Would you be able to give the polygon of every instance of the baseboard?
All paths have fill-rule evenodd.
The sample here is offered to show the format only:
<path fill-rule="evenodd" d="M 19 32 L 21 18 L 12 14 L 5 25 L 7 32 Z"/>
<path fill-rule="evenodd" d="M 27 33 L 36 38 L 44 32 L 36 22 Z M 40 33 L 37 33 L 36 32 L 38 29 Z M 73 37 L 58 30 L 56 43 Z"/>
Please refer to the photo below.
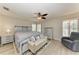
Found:
<path fill-rule="evenodd" d="M 55 40 L 60 41 L 61 43 L 61 38 L 60 40 L 56 39 L 52 39 Z"/>

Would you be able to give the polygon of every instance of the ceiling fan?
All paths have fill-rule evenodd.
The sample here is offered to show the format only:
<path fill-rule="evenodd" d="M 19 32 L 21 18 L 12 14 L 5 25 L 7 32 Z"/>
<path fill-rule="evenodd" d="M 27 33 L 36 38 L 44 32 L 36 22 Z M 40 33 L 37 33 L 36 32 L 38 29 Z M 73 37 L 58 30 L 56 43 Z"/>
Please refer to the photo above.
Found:
<path fill-rule="evenodd" d="M 11 10 L 7 7 L 3 6 L 3 9 L 7 11 Z"/>
<path fill-rule="evenodd" d="M 39 11 L 39 13 L 34 13 L 35 17 L 33 18 L 37 18 L 39 20 L 46 19 L 46 17 L 48 14 L 47 13 L 43 14 L 42 15 Z"/>

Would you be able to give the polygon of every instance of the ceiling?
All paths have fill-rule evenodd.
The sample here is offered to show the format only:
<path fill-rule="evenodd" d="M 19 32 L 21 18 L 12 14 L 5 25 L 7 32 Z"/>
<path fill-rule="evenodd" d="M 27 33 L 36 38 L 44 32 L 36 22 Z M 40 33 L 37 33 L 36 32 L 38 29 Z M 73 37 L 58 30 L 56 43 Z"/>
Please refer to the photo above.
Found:
<path fill-rule="evenodd" d="M 8 3 L 4 4 L 6 3 L 1 3 L 0 6 L 0 14 L 1 14 L 12 17 L 18 17 L 24 19 L 28 20 L 26 19 L 30 20 L 35 19 L 33 17 L 33 13 L 41 12 L 43 14 L 44 13 L 48 13 L 47 19 L 51 19 L 57 17 L 59 17 L 65 15 L 71 14 L 77 12 L 79 12 L 79 4 L 77 3 Z M 4 6 L 10 9 L 10 11 L 6 11 L 3 9 L 3 5 Z"/>

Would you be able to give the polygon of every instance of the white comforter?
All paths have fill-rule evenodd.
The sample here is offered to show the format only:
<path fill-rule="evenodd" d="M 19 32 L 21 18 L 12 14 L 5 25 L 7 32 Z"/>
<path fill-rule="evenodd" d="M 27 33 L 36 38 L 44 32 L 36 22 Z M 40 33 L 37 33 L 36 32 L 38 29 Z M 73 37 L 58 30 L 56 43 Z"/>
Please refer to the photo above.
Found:
<path fill-rule="evenodd" d="M 25 39 L 26 39 L 34 34 L 30 32 L 17 32 L 15 35 L 15 40 L 19 42 L 21 42 Z"/>
<path fill-rule="evenodd" d="M 25 49 L 29 47 L 24 47 L 23 49 L 23 46 L 20 44 L 26 44 L 25 46 L 27 46 L 27 43 L 27 42 L 30 38 L 30 37 L 38 35 L 40 33 L 32 32 L 16 32 L 15 35 L 15 41 L 16 47 L 18 50 L 22 49 L 23 51 L 27 50 Z M 25 42 L 26 42 L 26 43 L 25 43 Z"/>

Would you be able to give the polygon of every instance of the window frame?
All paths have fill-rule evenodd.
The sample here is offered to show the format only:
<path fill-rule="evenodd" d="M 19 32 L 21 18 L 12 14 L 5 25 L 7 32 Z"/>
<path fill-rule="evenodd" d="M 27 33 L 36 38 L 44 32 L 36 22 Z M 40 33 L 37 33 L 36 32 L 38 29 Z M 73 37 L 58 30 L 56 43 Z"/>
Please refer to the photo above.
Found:
<path fill-rule="evenodd" d="M 63 36 L 70 36 L 71 33 L 73 31 L 73 32 L 78 32 L 79 28 L 78 26 L 79 25 L 79 20 L 78 19 L 64 20 L 62 24 L 62 34 Z M 66 31 L 66 30 L 64 30 L 64 27 L 63 27 L 65 25 L 63 23 L 67 21 L 69 22 L 69 25 L 67 25 L 68 26 L 68 35 L 66 35 L 64 34 L 64 31 Z M 77 25 L 76 27 L 74 27 L 75 23 Z M 73 27 L 74 27 L 74 28 Z M 75 29 L 74 28 L 75 28 Z M 76 30 L 75 30 L 76 29 Z"/>
<path fill-rule="evenodd" d="M 32 26 L 32 31 L 41 32 L 42 32 L 42 24 L 40 23 L 33 23 Z M 40 28 L 39 29 L 39 27 L 40 27 Z"/>

